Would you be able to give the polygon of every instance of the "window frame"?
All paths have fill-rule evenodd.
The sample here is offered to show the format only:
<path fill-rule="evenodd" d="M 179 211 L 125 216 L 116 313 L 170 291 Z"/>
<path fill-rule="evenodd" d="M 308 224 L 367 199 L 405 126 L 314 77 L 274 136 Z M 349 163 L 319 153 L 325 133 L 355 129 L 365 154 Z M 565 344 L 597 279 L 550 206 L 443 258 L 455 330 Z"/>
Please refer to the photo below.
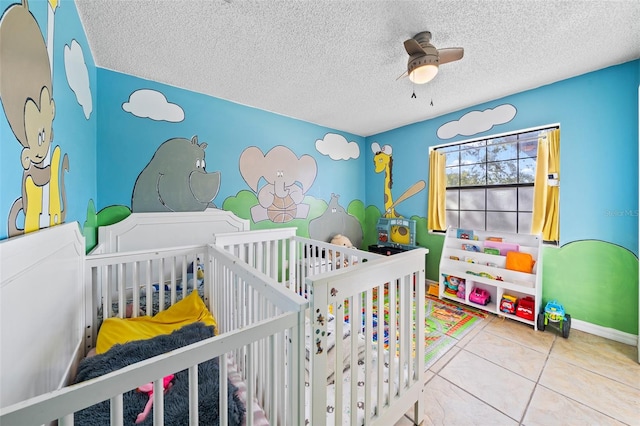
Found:
<path fill-rule="evenodd" d="M 560 128 L 558 123 L 507 132 L 433 146 L 431 150 L 441 151 L 449 147 L 468 145 L 484 141 L 483 147 L 486 151 L 491 145 L 488 142 L 498 139 L 508 139 L 503 144 L 516 142 L 515 151 L 517 157 L 500 160 L 490 159 L 488 154 L 485 150 L 483 162 L 472 163 L 484 167 L 484 178 L 485 184 L 471 185 L 461 185 L 460 168 L 462 164 L 462 156 L 459 157 L 457 166 L 459 171 L 458 186 L 446 186 L 446 195 L 448 199 L 450 190 L 484 190 L 484 207 L 480 209 L 463 209 L 461 204 L 461 192 L 458 192 L 457 209 L 444 208 L 446 212 L 457 211 L 458 223 L 455 227 L 459 227 L 461 212 L 484 212 L 484 228 L 479 230 L 487 231 L 488 214 L 502 212 L 515 214 L 515 233 L 530 234 L 530 228 L 526 230 L 520 228 L 521 213 L 532 215 L 532 210 L 525 210 L 520 208 L 520 188 L 530 188 L 533 193 L 534 182 L 520 182 L 520 162 L 525 158 L 521 156 L 519 145 L 520 141 L 528 139 L 520 139 L 521 136 L 529 133 L 547 131 Z M 492 184 L 488 183 L 488 165 L 493 163 L 515 161 L 516 173 L 516 183 L 502 183 Z M 515 200 L 515 210 L 493 209 L 488 208 L 487 200 L 489 196 L 489 189 L 507 189 L 516 187 Z M 442 231 L 434 230 L 434 234 L 444 234 L 446 230 Z M 455 226 L 447 222 L 447 227 Z M 537 164 L 537 151 L 534 163 Z M 532 178 L 535 179 L 535 166 Z M 537 138 L 528 140 L 535 140 L 537 145 Z M 458 152 L 463 152 L 459 147 Z M 508 141 L 509 137 L 514 140 Z"/>

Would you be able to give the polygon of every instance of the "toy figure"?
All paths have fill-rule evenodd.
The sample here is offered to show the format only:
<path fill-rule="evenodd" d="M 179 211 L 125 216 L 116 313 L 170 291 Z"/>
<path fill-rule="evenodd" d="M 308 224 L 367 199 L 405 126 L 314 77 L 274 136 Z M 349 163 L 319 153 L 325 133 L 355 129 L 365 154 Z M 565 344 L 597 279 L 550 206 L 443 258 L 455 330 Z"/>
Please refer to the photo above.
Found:
<path fill-rule="evenodd" d="M 135 423 L 137 424 L 141 423 L 145 420 L 151 409 L 153 404 L 153 381 L 137 388 L 138 391 L 148 394 L 148 401 L 145 406 L 144 410 L 137 417 Z M 163 388 L 165 392 L 169 390 L 172 386 L 172 382 L 175 376 L 172 374 L 163 378 Z"/>

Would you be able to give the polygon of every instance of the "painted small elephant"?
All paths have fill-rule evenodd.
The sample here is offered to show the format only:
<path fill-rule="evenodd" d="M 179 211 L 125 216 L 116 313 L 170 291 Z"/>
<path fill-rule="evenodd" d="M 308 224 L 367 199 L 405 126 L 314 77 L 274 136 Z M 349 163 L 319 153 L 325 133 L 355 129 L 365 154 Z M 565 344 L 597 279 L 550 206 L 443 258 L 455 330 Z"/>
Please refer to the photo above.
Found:
<path fill-rule="evenodd" d="M 309 226 L 309 234 L 311 238 L 323 241 L 329 241 L 337 233 L 345 235 L 352 241 L 354 246 L 359 248 L 363 239 L 363 233 L 361 225 L 357 218 L 347 213 L 345 209 L 339 203 L 339 195 L 331 193 L 331 199 L 325 212 L 320 216 L 310 221 Z"/>
<path fill-rule="evenodd" d="M 244 179 L 253 191 L 257 194 L 258 204 L 251 208 L 251 215 L 254 222 L 269 220 L 276 223 L 285 223 L 297 218 L 306 218 L 309 210 L 309 205 L 302 202 L 306 193 L 315 180 L 317 171 L 316 161 L 310 155 L 304 155 L 299 158 L 288 148 L 284 146 L 276 146 L 265 155 L 258 147 L 250 147 L 244 150 L 240 158 L 240 172 Z M 258 189 L 261 178 L 265 179 L 267 184 Z"/>
<path fill-rule="evenodd" d="M 209 207 L 215 207 L 212 203 L 220 188 L 220 172 L 205 172 L 205 153 L 206 143 L 199 143 L 196 135 L 191 140 L 183 138 L 175 138 L 165 141 L 156 151 L 151 160 L 137 178 L 132 195 L 132 212 L 199 211 L 203 211 Z"/>

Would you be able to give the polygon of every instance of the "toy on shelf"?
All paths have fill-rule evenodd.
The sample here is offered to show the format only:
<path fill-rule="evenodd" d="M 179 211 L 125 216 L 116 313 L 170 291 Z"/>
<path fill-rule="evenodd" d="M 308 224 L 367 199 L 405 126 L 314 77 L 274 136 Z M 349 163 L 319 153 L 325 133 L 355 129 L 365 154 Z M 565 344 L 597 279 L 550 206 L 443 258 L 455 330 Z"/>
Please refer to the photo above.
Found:
<path fill-rule="evenodd" d="M 472 291 L 469 296 L 469 301 L 475 303 L 485 306 L 491 301 L 491 297 L 488 291 L 479 287 L 475 287 Z"/>
<path fill-rule="evenodd" d="M 462 249 L 466 251 L 476 252 L 480 252 L 480 248 L 477 246 L 473 244 L 462 244 Z"/>
<path fill-rule="evenodd" d="M 489 247 L 485 247 L 483 250 L 484 253 L 489 254 L 496 255 L 500 255 L 500 250 L 496 248 Z"/>
<path fill-rule="evenodd" d="M 535 317 L 534 311 L 535 309 L 535 301 L 531 296 L 526 296 L 519 301 L 516 311 L 516 316 L 523 318 L 527 320 L 534 321 Z"/>
<path fill-rule="evenodd" d="M 558 327 L 562 334 L 563 338 L 568 338 L 569 336 L 571 324 L 571 319 L 570 315 L 566 313 L 563 306 L 555 300 L 547 302 L 543 312 L 539 313 L 537 319 L 537 326 L 539 331 L 544 331 L 547 325 L 551 323 L 557 324 Z"/>
<path fill-rule="evenodd" d="M 503 281 L 502 277 L 498 276 L 494 276 L 486 272 L 480 272 L 478 273 L 473 271 L 467 270 L 466 273 L 469 274 L 482 277 L 496 280 L 501 281 Z"/>
<path fill-rule="evenodd" d="M 463 299 L 465 299 L 465 282 L 463 281 L 464 282 L 460 282 L 458 286 L 458 290 L 456 294 L 458 298 Z"/>
<path fill-rule="evenodd" d="M 458 297 L 460 286 L 462 286 L 462 292 L 463 296 L 459 298 L 465 299 L 464 298 L 465 279 L 450 275 L 442 274 L 443 276 L 444 292 L 451 295 Z"/>
<path fill-rule="evenodd" d="M 457 229 L 457 231 L 456 235 L 458 239 L 461 239 L 474 240 L 474 230 Z"/>
<path fill-rule="evenodd" d="M 516 314 L 517 299 L 516 297 L 511 295 L 505 294 L 503 294 L 500 305 L 500 311 L 506 313 L 511 314 Z"/>

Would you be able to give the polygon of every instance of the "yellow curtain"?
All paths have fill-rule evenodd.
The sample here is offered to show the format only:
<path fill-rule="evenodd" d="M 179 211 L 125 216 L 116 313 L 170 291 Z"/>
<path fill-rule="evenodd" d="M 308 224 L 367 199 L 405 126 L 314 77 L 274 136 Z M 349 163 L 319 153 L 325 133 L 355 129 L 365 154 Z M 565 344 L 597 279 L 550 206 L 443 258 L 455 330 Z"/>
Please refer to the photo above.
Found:
<path fill-rule="evenodd" d="M 538 141 L 538 146 L 534 187 L 533 212 L 531 234 L 542 234 L 544 240 L 551 241 L 559 241 L 559 186 L 549 186 L 549 174 L 558 173 L 558 180 L 560 176 L 559 166 L 560 168 L 560 130 L 556 129 L 549 132 L 544 136 L 540 137 Z"/>
<path fill-rule="evenodd" d="M 430 151 L 429 168 L 429 184 L 428 207 L 428 216 L 427 225 L 429 230 L 446 230 L 445 206 L 446 196 L 446 175 L 445 170 L 446 160 L 446 156 L 434 150 Z"/>

